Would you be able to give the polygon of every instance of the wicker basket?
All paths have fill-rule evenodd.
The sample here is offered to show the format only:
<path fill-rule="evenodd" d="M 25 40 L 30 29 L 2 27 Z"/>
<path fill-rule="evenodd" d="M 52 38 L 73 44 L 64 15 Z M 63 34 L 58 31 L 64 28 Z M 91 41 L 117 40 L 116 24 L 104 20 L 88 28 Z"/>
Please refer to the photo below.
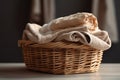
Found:
<path fill-rule="evenodd" d="M 42 44 L 42 45 L 29 41 L 23 40 L 19 40 L 19 43 L 21 47 L 22 45 L 24 56 L 24 61 L 28 69 L 39 71 L 50 73 L 57 74 L 68 74 L 79 73 L 94 72 L 98 71 L 102 58 L 103 51 L 101 50 L 94 49 L 90 47 L 85 45 L 81 45 L 74 43 L 56 42 L 51 42 L 46 44 Z"/>

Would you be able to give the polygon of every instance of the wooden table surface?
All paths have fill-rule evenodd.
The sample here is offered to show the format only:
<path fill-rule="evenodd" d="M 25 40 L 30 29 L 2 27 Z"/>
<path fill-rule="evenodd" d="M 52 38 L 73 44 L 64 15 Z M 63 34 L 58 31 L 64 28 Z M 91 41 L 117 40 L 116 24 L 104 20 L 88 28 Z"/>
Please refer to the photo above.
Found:
<path fill-rule="evenodd" d="M 27 70 L 24 64 L 25 63 L 0 63 L 0 80 L 120 80 L 120 64 L 101 64 L 99 71 L 95 73 L 79 74 L 63 75 L 57 75 L 45 73 L 38 72 Z"/>

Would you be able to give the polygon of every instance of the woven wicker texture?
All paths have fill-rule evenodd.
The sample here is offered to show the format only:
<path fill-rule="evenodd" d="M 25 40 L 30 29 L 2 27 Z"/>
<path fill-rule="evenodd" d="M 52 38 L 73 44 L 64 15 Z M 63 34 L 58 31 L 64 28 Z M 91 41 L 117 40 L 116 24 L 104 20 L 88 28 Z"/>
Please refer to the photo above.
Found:
<path fill-rule="evenodd" d="M 74 43 L 56 42 L 52 42 L 45 44 L 39 44 L 29 41 L 23 40 L 19 40 L 19 45 L 22 46 L 23 49 L 24 61 L 28 69 L 39 71 L 50 73 L 57 74 L 65 74 L 82 73 L 91 72 L 95 72 L 99 70 L 99 68 L 102 58 L 103 51 L 94 49 L 90 47 L 85 45 L 81 45 Z"/>

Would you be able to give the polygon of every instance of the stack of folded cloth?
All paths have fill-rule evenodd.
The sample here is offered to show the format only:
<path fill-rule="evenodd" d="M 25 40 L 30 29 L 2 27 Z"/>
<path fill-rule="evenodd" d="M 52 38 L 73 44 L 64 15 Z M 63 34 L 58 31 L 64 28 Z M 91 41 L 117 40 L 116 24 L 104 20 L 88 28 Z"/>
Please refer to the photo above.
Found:
<path fill-rule="evenodd" d="M 37 43 L 40 44 L 48 43 L 54 41 L 54 42 L 57 41 L 68 41 L 73 42 L 80 43 L 91 46 L 91 47 L 102 50 L 106 50 L 110 48 L 111 46 L 111 41 L 107 32 L 108 31 L 101 30 L 99 29 L 98 24 L 97 18 L 92 14 L 90 13 L 81 12 L 83 13 L 78 13 L 63 17 L 62 17 L 55 19 L 48 23 L 43 25 L 44 26 L 41 26 L 37 24 L 33 23 L 29 23 L 27 24 L 25 29 L 23 33 L 23 38 L 24 40 L 28 40 L 28 39 Z"/>

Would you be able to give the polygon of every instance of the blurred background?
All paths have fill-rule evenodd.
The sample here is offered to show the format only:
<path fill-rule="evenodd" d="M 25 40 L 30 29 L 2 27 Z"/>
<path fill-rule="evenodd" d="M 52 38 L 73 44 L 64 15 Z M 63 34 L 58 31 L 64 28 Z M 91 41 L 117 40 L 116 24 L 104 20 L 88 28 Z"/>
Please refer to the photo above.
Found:
<path fill-rule="evenodd" d="M 120 18 L 120 8 L 119 10 L 120 4 L 120 0 L 0 0 L 0 37 L 1 35 L 0 42 L 0 62 L 23 62 L 23 56 L 21 48 L 18 47 L 18 45 L 17 41 L 22 38 L 22 33 L 25 27 L 26 23 L 30 22 L 34 22 L 39 24 L 42 25 L 45 23 L 46 23 L 55 18 L 68 15 L 79 12 L 90 12 L 97 16 L 99 23 L 99 27 L 108 31 L 112 40 L 112 47 L 108 50 L 104 52 L 102 63 L 119 63 L 120 61 L 120 39 L 119 35 L 120 31 L 120 22 L 119 24 Z"/>

